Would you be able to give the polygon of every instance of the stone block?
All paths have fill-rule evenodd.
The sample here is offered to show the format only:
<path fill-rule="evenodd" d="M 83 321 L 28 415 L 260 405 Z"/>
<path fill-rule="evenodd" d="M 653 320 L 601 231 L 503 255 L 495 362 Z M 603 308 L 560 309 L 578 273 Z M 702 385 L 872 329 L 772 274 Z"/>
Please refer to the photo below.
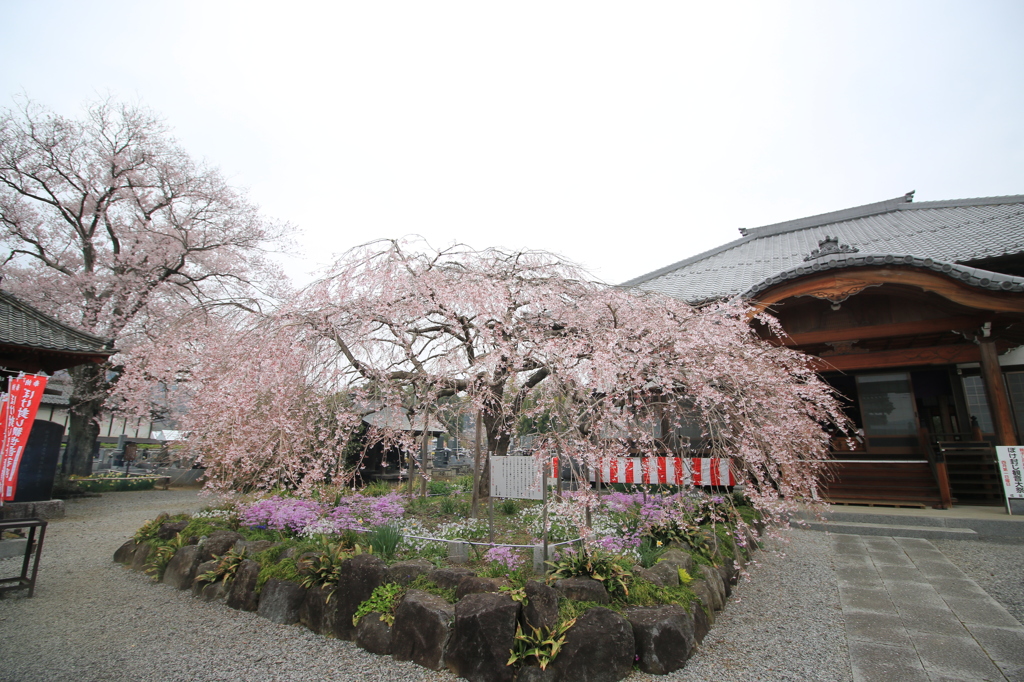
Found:
<path fill-rule="evenodd" d="M 215 557 L 219 557 L 228 553 L 236 542 L 243 539 L 242 535 L 233 531 L 214 531 L 203 541 L 199 545 L 202 549 L 201 557 L 202 561 L 207 561 Z"/>
<path fill-rule="evenodd" d="M 723 609 L 725 604 L 726 595 L 724 583 L 720 574 L 717 568 L 705 565 L 700 565 L 698 573 L 708 585 L 711 592 L 712 603 L 710 604 L 714 610 L 719 611 Z"/>
<path fill-rule="evenodd" d="M 132 556 L 130 567 L 134 570 L 139 571 L 144 571 L 145 567 L 151 556 L 156 551 L 154 547 L 146 543 L 137 544 L 135 551 Z"/>
<path fill-rule="evenodd" d="M 522 619 L 524 623 L 524 630 L 528 631 L 527 627 L 532 627 L 552 629 L 557 625 L 559 616 L 558 609 L 559 596 L 557 591 L 551 587 L 538 581 L 528 581 L 525 586 L 525 591 L 527 602 L 522 611 Z"/>
<path fill-rule="evenodd" d="M 639 566 L 634 568 L 634 576 L 641 578 L 661 587 L 672 587 L 680 585 L 678 568 L 670 563 L 659 562 L 647 570 Z"/>
<path fill-rule="evenodd" d="M 444 666 L 444 653 L 450 634 L 456 608 L 440 597 L 418 590 L 409 590 L 396 610 L 395 620 L 392 632 L 392 656 L 397 660 L 411 661 L 421 666 L 434 670 L 441 670 Z"/>
<path fill-rule="evenodd" d="M 356 645 L 371 653 L 379 655 L 390 655 L 392 651 L 392 627 L 381 619 L 381 613 L 372 612 L 362 617 L 356 627 L 355 640 Z"/>
<path fill-rule="evenodd" d="M 162 540 L 167 541 L 171 540 L 183 530 L 188 525 L 188 521 L 178 521 L 174 522 L 166 522 L 160 525 L 159 529 L 157 530 L 156 537 Z"/>
<path fill-rule="evenodd" d="M 467 563 L 469 561 L 470 545 L 468 542 L 453 541 L 448 543 L 448 557 L 451 562 L 459 564 Z"/>
<path fill-rule="evenodd" d="M 251 557 L 256 554 L 267 550 L 277 544 L 269 540 L 249 540 L 239 539 L 231 546 L 234 551 L 239 552 L 244 549 L 247 556 Z"/>
<path fill-rule="evenodd" d="M 355 635 L 355 627 L 352 622 L 352 618 L 362 603 L 371 597 L 374 589 L 388 581 L 387 565 L 379 558 L 368 553 L 347 559 L 342 563 L 340 580 L 330 598 L 331 602 L 335 604 L 334 634 L 337 638 L 351 641 Z"/>
<path fill-rule="evenodd" d="M 623 615 L 632 626 L 639 669 L 649 674 L 664 675 L 682 668 L 692 654 L 696 644 L 694 634 L 694 621 L 690 613 L 680 606 L 666 605 L 667 606 L 633 607 L 623 610 Z"/>
<path fill-rule="evenodd" d="M 189 545 L 178 549 L 166 567 L 162 581 L 180 590 L 191 589 L 200 561 L 200 548 L 195 545 Z"/>
<path fill-rule="evenodd" d="M 692 555 L 688 552 L 680 549 L 669 549 L 660 557 L 655 565 L 660 565 L 669 566 L 675 569 L 681 568 L 692 574 L 694 563 Z"/>
<path fill-rule="evenodd" d="M 260 566 L 257 562 L 246 559 L 239 566 L 227 589 L 226 603 L 229 607 L 245 611 L 256 611 L 258 607 L 258 596 L 256 588 Z"/>
<path fill-rule="evenodd" d="M 485 578 L 470 575 L 464 578 L 460 581 L 456 590 L 456 601 L 460 600 L 469 594 L 491 592 L 498 592 L 503 585 L 511 586 L 507 580 L 499 578 Z"/>
<path fill-rule="evenodd" d="M 258 615 L 276 623 L 290 625 L 299 621 L 299 610 L 304 601 L 306 594 L 306 589 L 293 582 L 272 578 L 267 580 L 260 594 L 258 610 Z"/>
<path fill-rule="evenodd" d="M 694 639 L 696 644 L 701 644 L 708 633 L 714 621 L 714 613 L 713 609 L 705 609 L 703 605 L 698 602 L 691 603 L 688 611 L 693 618 L 694 626 Z"/>
<path fill-rule="evenodd" d="M 475 576 L 474 572 L 470 569 L 462 567 L 445 567 L 434 570 L 428 574 L 427 578 L 442 588 L 456 590 L 461 580 L 468 576 Z"/>
<path fill-rule="evenodd" d="M 610 603 L 611 599 L 603 583 L 594 579 L 585 577 L 575 577 L 556 581 L 555 587 L 565 598 L 576 601 L 594 602 L 602 604 Z"/>
<path fill-rule="evenodd" d="M 430 561 L 419 559 L 421 560 L 413 560 L 397 562 L 388 567 L 388 581 L 403 585 L 407 585 L 413 582 L 421 575 L 428 575 L 436 569 Z"/>
<path fill-rule="evenodd" d="M 559 679 L 577 682 L 616 682 L 628 676 L 632 670 L 635 656 L 635 643 L 632 625 L 622 616 L 606 608 L 597 607 L 589 610 L 579 617 L 573 627 L 569 629 L 562 650 L 549 667 L 558 673 Z"/>
<path fill-rule="evenodd" d="M 118 563 L 130 565 L 138 545 L 134 540 L 128 540 L 117 549 L 114 554 L 113 560 Z"/>
<path fill-rule="evenodd" d="M 505 594 L 489 593 L 468 594 L 455 605 L 455 617 L 450 639 L 444 655 L 446 665 L 454 673 L 473 682 L 513 682 L 515 669 L 507 664 L 514 640 L 520 609 L 520 605 Z"/>
<path fill-rule="evenodd" d="M 298 614 L 301 623 L 316 634 L 333 636 L 336 629 L 337 615 L 337 603 L 330 599 L 332 589 L 318 586 L 308 589 Z"/>
<path fill-rule="evenodd" d="M 714 624 L 715 619 L 714 600 L 712 589 L 704 579 L 697 579 L 689 583 L 687 587 L 697 595 L 706 613 L 709 627 Z"/>
<path fill-rule="evenodd" d="M 516 682 L 554 682 L 558 679 L 556 671 L 549 667 L 543 671 L 539 667 L 529 666 L 524 666 L 518 670 L 515 678 Z"/>

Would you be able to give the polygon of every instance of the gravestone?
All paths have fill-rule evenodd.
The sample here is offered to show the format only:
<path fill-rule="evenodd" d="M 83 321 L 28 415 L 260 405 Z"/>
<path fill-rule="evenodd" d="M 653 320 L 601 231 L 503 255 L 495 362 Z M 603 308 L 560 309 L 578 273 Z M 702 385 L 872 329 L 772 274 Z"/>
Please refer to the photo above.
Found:
<path fill-rule="evenodd" d="M 27 502 L 46 501 L 51 500 L 55 474 L 65 427 L 53 422 L 35 419 L 20 463 L 14 502 Z"/>

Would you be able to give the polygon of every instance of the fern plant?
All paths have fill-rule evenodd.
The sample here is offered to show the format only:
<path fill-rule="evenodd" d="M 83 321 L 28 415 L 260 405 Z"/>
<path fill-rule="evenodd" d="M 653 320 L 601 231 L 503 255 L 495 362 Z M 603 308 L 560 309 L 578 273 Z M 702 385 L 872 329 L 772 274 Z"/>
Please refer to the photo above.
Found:
<path fill-rule="evenodd" d="M 341 564 L 352 555 L 341 543 L 328 545 L 326 550 L 309 559 L 303 560 L 299 567 L 304 576 L 301 585 L 306 588 L 321 587 L 330 589 L 331 594 L 328 595 L 328 602 L 341 576 Z"/>
<path fill-rule="evenodd" d="M 549 583 L 559 579 L 581 576 L 588 577 L 603 583 L 606 590 L 611 594 L 619 592 L 628 597 L 629 591 L 629 584 L 633 577 L 631 572 L 626 568 L 627 560 L 596 548 L 584 548 L 578 551 L 566 553 L 560 560 L 546 562 L 552 567 L 547 579 Z"/>
<path fill-rule="evenodd" d="M 575 623 L 575 618 L 560 623 L 551 629 L 530 626 L 530 633 L 524 633 L 520 624 L 517 629 L 510 657 L 506 665 L 524 664 L 534 662 L 543 670 L 556 658 L 565 642 L 567 632 Z"/>
<path fill-rule="evenodd" d="M 360 604 L 352 618 L 353 626 L 357 626 L 362 617 L 375 612 L 380 613 L 380 620 L 392 627 L 395 617 L 394 612 L 405 593 L 406 588 L 397 583 L 386 583 L 375 588 L 369 599 Z"/>
<path fill-rule="evenodd" d="M 207 572 L 196 576 L 195 581 L 200 582 L 214 583 L 221 580 L 227 582 L 234 578 L 240 565 L 246 558 L 246 548 L 239 550 L 230 549 L 226 554 L 219 556 L 213 556 L 217 561 L 216 567 Z"/>
<path fill-rule="evenodd" d="M 144 568 L 144 572 L 152 576 L 154 580 L 158 581 L 162 579 L 168 565 L 178 550 L 186 544 L 185 538 L 180 533 L 168 542 L 157 545 L 156 549 L 151 558 L 147 562 Z"/>

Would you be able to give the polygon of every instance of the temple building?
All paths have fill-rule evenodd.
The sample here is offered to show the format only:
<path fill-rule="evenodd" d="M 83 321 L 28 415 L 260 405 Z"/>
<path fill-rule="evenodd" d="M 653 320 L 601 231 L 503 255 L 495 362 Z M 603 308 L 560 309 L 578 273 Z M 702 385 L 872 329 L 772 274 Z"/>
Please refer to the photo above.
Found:
<path fill-rule="evenodd" d="M 914 203 L 913 192 L 892 200 L 740 231 L 740 239 L 626 282 L 623 286 L 662 293 L 698 305 L 739 296 L 777 316 L 788 337 L 771 340 L 811 354 L 823 378 L 846 398 L 848 414 L 859 432 L 852 438 L 834 438 L 835 463 L 831 480 L 823 481 L 823 495 L 836 502 L 945 507 L 955 504 L 1003 504 L 1003 492 L 995 469 L 994 446 L 1020 444 L 1024 420 L 1024 195 Z M 769 339 L 768 331 L 755 322 L 759 332 Z"/>

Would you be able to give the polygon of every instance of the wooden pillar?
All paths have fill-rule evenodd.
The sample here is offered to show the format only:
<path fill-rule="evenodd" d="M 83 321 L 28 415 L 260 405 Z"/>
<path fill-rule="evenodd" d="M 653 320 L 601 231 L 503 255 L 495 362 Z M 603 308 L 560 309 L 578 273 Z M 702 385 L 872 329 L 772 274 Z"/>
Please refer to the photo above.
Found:
<path fill-rule="evenodd" d="M 1014 430 L 1013 417 L 1004 380 L 998 358 L 998 354 L 994 340 L 990 339 L 980 339 L 979 343 L 981 364 L 981 372 L 985 387 L 989 406 L 996 434 L 997 445 L 1016 445 L 1017 441 Z"/>

